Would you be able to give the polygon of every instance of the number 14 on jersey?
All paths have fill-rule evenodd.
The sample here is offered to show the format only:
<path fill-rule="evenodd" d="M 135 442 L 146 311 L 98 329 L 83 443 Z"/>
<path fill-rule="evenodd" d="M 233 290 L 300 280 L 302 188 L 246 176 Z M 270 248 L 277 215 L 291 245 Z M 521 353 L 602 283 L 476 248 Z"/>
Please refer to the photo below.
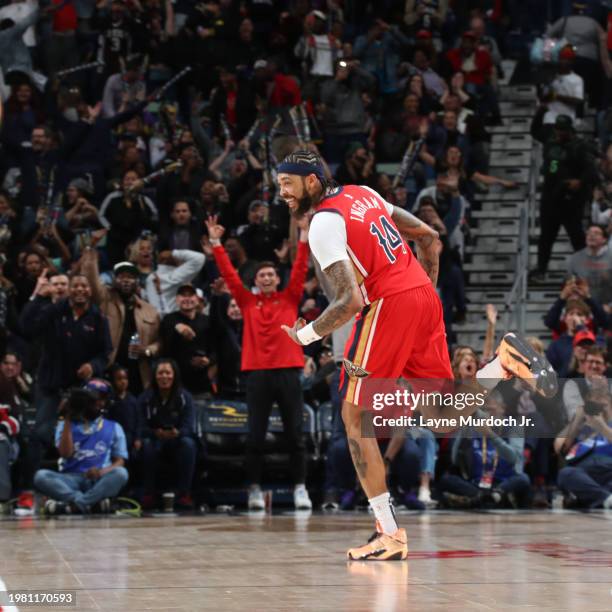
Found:
<path fill-rule="evenodd" d="M 406 253 L 406 247 L 397 229 L 389 222 L 385 216 L 379 217 L 379 222 L 382 227 L 382 229 L 374 222 L 371 223 L 370 228 L 370 233 L 374 235 L 378 240 L 379 244 L 383 249 L 387 258 L 391 264 L 395 262 L 397 258 L 394 252 L 399 248 L 401 248 L 403 253 Z"/>

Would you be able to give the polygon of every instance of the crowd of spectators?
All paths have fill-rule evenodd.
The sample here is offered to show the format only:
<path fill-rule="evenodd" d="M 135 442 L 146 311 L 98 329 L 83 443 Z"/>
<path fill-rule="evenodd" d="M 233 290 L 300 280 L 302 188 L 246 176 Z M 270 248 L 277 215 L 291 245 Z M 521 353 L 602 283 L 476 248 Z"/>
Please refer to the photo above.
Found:
<path fill-rule="evenodd" d="M 578 443 L 611 454 L 610 399 L 599 383 L 608 365 L 604 349 L 610 321 L 612 249 L 609 245 L 612 203 L 612 151 L 609 113 L 612 37 L 603 3 L 534 2 L 542 9 L 534 18 L 531 3 L 500 0 L 410 0 L 380 3 L 352 0 L 243 1 L 231 0 L 14 0 L 0 8 L 0 95 L 3 101 L 0 170 L 0 503 L 16 495 L 18 512 L 31 512 L 34 489 L 49 497 L 48 512 L 108 510 L 108 499 L 126 488 L 147 507 L 155 507 L 163 490 L 175 490 L 177 506 L 189 508 L 205 456 L 196 404 L 217 399 L 247 401 L 249 431 L 245 449 L 250 508 L 262 508 L 263 456 L 268 417 L 274 401 L 279 407 L 289 448 L 295 507 L 311 508 L 301 420 L 304 399 L 315 409 L 329 401 L 336 405 L 342 334 L 302 350 L 284 337 L 279 325 L 292 325 L 297 315 L 312 321 L 328 305 L 325 282 L 308 256 L 307 229 L 294 223 L 276 193 L 274 163 L 300 147 L 320 152 L 337 182 L 369 185 L 394 204 L 412 211 L 441 233 L 439 288 L 457 378 L 470 379 L 491 354 L 496 311 L 489 306 L 487 342 L 481 355 L 457 344 L 452 326 L 465 320 L 467 308 L 463 267 L 476 193 L 515 188 L 515 183 L 489 173 L 490 126 L 500 125 L 499 81 L 504 75 L 503 57 L 513 52 L 517 31 L 530 40 L 544 31 L 546 13 L 553 23 L 548 33 L 567 39 L 533 122 L 532 133 L 545 144 L 537 280 L 543 283 L 558 230 L 563 224 L 575 250 L 568 263 L 569 279 L 545 319 L 555 338 L 545 351 L 560 375 L 578 380 L 565 388 L 566 410 L 562 418 L 539 398 L 513 385 L 491 401 L 489 412 L 511 407 L 539 414 L 547 440 L 488 430 L 447 442 L 422 429 L 384 443 L 384 456 L 396 491 L 406 505 L 421 508 L 433 503 L 432 495 L 448 505 L 513 504 L 548 503 L 546 487 L 555 484 L 554 452 L 567 455 Z M 340 419 L 334 419 L 323 488 L 326 505 L 351 508 L 360 500 Z M 597 452 L 584 470 L 578 462 L 560 472 L 559 483 L 582 504 L 610 503 L 612 465 Z M 588 104 L 597 111 L 597 146 L 575 135 Z M 567 421 L 571 430 L 558 443 L 551 440 Z M 590 224 L 583 222 L 589 202 Z"/>

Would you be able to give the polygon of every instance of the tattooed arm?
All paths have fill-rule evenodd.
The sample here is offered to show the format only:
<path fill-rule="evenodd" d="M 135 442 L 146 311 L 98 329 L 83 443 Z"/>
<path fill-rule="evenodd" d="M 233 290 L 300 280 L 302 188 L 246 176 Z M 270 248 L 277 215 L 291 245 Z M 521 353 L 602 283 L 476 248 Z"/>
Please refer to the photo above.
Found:
<path fill-rule="evenodd" d="M 433 229 L 413 215 L 405 210 L 395 206 L 393 210 L 392 218 L 404 239 L 408 241 L 414 241 L 416 248 L 418 259 L 430 278 L 434 286 L 436 286 L 438 277 L 439 267 L 439 259 L 440 245 L 438 232 Z"/>
<path fill-rule="evenodd" d="M 333 262 L 323 272 L 335 292 L 335 298 L 323 312 L 311 325 L 318 336 L 323 337 L 342 326 L 363 308 L 363 302 L 352 266 L 349 259 Z M 285 325 L 281 327 L 296 343 L 301 344 L 297 336 L 297 331 L 306 325 L 304 319 L 298 319 L 292 328 Z"/>
<path fill-rule="evenodd" d="M 363 308 L 363 302 L 351 263 L 347 260 L 340 260 L 327 267 L 323 272 L 335 292 L 335 298 L 324 311 L 313 323 L 313 328 L 318 335 L 325 336 L 341 326 L 348 321 Z"/>

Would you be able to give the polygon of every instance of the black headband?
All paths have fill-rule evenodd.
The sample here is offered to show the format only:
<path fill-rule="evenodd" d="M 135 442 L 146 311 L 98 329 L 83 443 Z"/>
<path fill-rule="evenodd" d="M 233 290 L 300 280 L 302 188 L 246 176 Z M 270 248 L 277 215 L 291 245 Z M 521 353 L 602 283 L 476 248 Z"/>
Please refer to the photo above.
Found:
<path fill-rule="evenodd" d="M 324 178 L 324 170 L 321 164 L 308 164 L 292 162 L 281 162 L 277 168 L 277 173 L 279 174 L 283 173 L 303 176 L 307 176 L 313 174 L 320 178 Z"/>

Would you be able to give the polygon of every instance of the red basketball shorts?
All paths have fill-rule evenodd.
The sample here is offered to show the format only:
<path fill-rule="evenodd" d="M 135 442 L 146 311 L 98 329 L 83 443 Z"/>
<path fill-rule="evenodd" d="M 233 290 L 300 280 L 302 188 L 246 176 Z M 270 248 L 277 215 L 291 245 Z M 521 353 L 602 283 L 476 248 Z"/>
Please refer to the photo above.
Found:
<path fill-rule="evenodd" d="M 430 283 L 401 293 L 379 299 L 364 308 L 356 318 L 353 329 L 345 348 L 345 368 L 341 371 L 340 386 L 340 396 L 350 403 L 359 404 L 361 388 L 365 379 L 443 379 L 452 380 L 453 376 L 447 347 L 442 305 L 434 288 Z M 348 375 L 347 368 L 353 373 Z"/>

